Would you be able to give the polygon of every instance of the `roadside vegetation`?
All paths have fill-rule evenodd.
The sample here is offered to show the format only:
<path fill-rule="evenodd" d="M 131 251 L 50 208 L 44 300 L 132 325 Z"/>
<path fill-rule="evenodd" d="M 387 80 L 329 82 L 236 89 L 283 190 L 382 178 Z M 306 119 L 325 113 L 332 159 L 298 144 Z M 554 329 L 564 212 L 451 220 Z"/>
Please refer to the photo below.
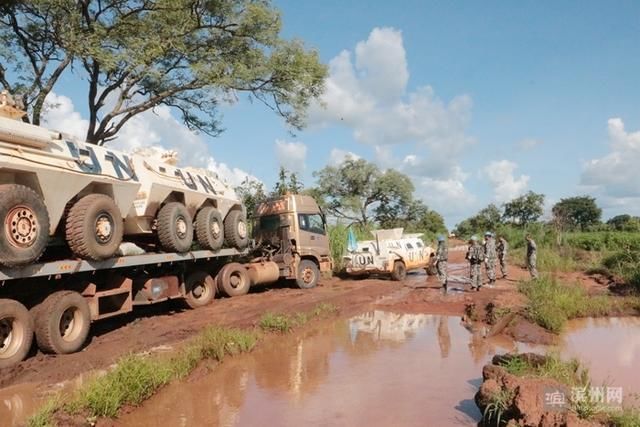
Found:
<path fill-rule="evenodd" d="M 605 316 L 617 308 L 616 301 L 603 295 L 589 295 L 585 289 L 577 284 L 571 285 L 561 284 L 554 278 L 547 275 L 536 281 L 521 282 L 518 287 L 519 291 L 528 297 L 528 301 L 524 314 L 532 321 L 552 332 L 559 333 L 567 321 L 574 318 L 593 316 Z"/>
<path fill-rule="evenodd" d="M 127 355 L 118 361 L 113 369 L 104 375 L 95 378 L 79 388 L 68 399 L 59 394 L 54 396 L 41 407 L 39 411 L 28 420 L 27 425 L 31 427 L 49 427 L 56 426 L 60 418 L 76 417 L 93 426 L 97 419 L 102 417 L 111 418 L 116 417 L 120 409 L 126 405 L 136 406 L 148 399 L 162 387 L 173 381 L 185 378 L 203 361 L 209 360 L 219 362 L 227 357 L 251 351 L 261 338 L 258 331 L 211 326 L 205 329 L 185 346 L 169 355 L 160 355 L 153 357 L 140 354 Z M 265 332 L 288 332 L 307 323 L 311 320 L 329 316 L 337 313 L 337 308 L 331 304 L 321 303 L 309 312 L 303 312 L 294 314 L 270 313 L 265 314 L 258 325 Z"/>
<path fill-rule="evenodd" d="M 569 410 L 576 414 L 579 418 L 586 420 L 593 420 L 603 425 L 614 427 L 636 427 L 640 425 L 640 412 L 631 406 L 618 411 L 606 407 L 599 403 L 589 395 L 592 384 L 588 370 L 577 359 L 563 360 L 558 353 L 550 353 L 545 356 L 541 356 L 533 354 L 512 354 L 501 356 L 497 362 L 498 366 L 504 368 L 508 373 L 518 377 L 527 378 L 550 379 L 568 387 L 578 387 L 585 390 L 584 398 L 578 401 L 569 399 Z M 498 426 L 505 425 L 509 419 L 516 415 L 513 410 L 515 393 L 511 388 L 502 388 L 491 395 L 483 412 L 483 426 Z"/>

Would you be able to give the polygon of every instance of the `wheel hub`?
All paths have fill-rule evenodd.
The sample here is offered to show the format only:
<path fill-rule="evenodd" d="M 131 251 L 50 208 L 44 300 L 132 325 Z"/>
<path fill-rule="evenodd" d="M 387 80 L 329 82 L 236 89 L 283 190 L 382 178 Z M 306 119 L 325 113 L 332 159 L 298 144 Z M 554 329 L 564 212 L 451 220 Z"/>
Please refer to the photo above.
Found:
<path fill-rule="evenodd" d="M 182 217 L 178 217 L 176 221 L 176 230 L 178 237 L 182 239 L 186 237 L 187 229 L 187 225 L 186 220 Z"/>
<path fill-rule="evenodd" d="M 232 275 L 229 279 L 229 282 L 230 284 L 234 289 L 239 287 L 242 283 L 242 282 L 241 278 L 236 275 Z"/>
<path fill-rule="evenodd" d="M 305 268 L 303 271 L 302 277 L 304 282 L 307 283 L 311 283 L 313 280 L 314 273 L 313 272 L 310 268 Z"/>
<path fill-rule="evenodd" d="M 36 239 L 39 228 L 38 222 L 35 213 L 29 208 L 25 206 L 17 206 L 10 211 L 7 216 L 5 222 L 5 230 L 6 234 L 9 238 L 9 242 L 13 245 L 19 247 L 30 247 Z"/>
<path fill-rule="evenodd" d="M 24 338 L 24 328 L 17 322 L 15 318 L 4 318 L 0 320 L 0 359 L 12 357 L 19 349 Z"/>
<path fill-rule="evenodd" d="M 192 293 L 194 297 L 199 298 L 204 294 L 203 286 L 199 284 L 193 288 Z"/>
<path fill-rule="evenodd" d="M 221 228 L 220 229 L 220 224 L 216 221 L 214 221 L 211 226 L 211 231 L 213 236 L 217 238 L 220 234 Z"/>
<path fill-rule="evenodd" d="M 72 307 L 64 311 L 61 317 L 59 328 L 62 338 L 67 341 L 70 341 L 75 338 L 73 336 L 76 332 L 76 309 Z"/>
<path fill-rule="evenodd" d="M 113 231 L 113 220 L 108 214 L 104 213 L 99 215 L 96 221 L 95 230 L 96 236 L 100 243 L 106 243 L 111 239 Z"/>
<path fill-rule="evenodd" d="M 239 237 L 243 239 L 247 236 L 247 229 L 246 225 L 244 221 L 239 221 L 237 229 Z"/>

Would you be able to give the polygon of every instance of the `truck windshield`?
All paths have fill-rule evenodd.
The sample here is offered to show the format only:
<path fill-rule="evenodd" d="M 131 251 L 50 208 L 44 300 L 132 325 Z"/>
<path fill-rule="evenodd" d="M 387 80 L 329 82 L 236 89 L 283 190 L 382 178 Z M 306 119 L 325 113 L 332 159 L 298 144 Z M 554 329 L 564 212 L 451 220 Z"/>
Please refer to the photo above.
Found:
<path fill-rule="evenodd" d="M 258 218 L 258 229 L 262 231 L 277 231 L 280 226 L 280 215 L 269 215 Z"/>

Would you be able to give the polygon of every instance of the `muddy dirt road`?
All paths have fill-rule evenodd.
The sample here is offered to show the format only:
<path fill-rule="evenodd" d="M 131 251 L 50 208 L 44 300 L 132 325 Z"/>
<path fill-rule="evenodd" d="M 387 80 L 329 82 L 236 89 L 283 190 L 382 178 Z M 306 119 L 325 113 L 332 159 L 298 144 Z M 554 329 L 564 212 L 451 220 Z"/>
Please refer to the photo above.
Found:
<path fill-rule="evenodd" d="M 495 288 L 485 288 L 480 292 L 471 292 L 463 281 L 469 270 L 464 260 L 464 249 L 450 251 L 450 293 L 443 295 L 436 277 L 428 277 L 422 272 L 408 275 L 405 281 L 399 282 L 383 279 L 369 279 L 359 280 L 333 278 L 322 282 L 316 289 L 304 290 L 282 286 L 258 288 L 243 297 L 219 299 L 209 306 L 195 310 L 183 310 L 174 302 L 139 309 L 130 315 L 93 324 L 91 335 L 86 347 L 79 353 L 60 356 L 35 354 L 18 366 L 0 371 L 0 388 L 25 382 L 52 383 L 70 379 L 86 371 L 108 367 L 120 357 L 128 353 L 145 351 L 159 346 L 176 344 L 190 337 L 207 325 L 218 325 L 248 327 L 256 324 L 266 311 L 291 313 L 312 310 L 318 303 L 329 303 L 338 307 L 342 315 L 356 314 L 372 307 L 405 312 L 457 315 L 463 315 L 466 304 L 473 303 L 482 308 L 490 301 L 501 301 L 502 305 L 517 306 L 522 304 L 522 296 L 514 290 L 518 280 L 527 276 L 527 272 L 517 267 L 510 267 L 508 280 L 499 280 Z"/>

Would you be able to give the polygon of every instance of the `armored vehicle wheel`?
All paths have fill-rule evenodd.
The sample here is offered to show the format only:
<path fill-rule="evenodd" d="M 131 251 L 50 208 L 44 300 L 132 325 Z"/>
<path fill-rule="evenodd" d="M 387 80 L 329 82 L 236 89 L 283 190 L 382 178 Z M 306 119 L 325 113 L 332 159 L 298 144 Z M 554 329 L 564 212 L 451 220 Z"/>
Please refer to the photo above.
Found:
<path fill-rule="evenodd" d="M 77 201 L 70 209 L 66 221 L 66 238 L 69 246 L 75 255 L 81 258 L 93 260 L 100 260 L 112 257 L 118 249 L 123 237 L 123 221 L 119 210 L 111 197 L 101 194 L 90 194 Z"/>
<path fill-rule="evenodd" d="M 246 217 L 242 211 L 238 210 L 231 210 L 224 221 L 224 236 L 228 245 L 239 249 L 243 249 L 247 247 L 249 241 Z"/>
<path fill-rule="evenodd" d="M 197 271 L 190 274 L 185 281 L 185 293 L 184 302 L 188 307 L 194 309 L 209 304 L 214 299 L 216 291 L 216 283 L 213 277 L 207 273 L 202 271 Z"/>
<path fill-rule="evenodd" d="M 48 296 L 34 312 L 36 316 L 35 321 L 35 335 L 39 347 L 44 353 L 67 354 L 78 351 L 84 343 L 89 333 L 91 319 L 89 306 L 84 297 L 73 291 L 59 291 Z"/>
<path fill-rule="evenodd" d="M 0 299 L 0 369 L 12 366 L 24 360 L 31 347 L 33 339 L 33 320 L 28 310 L 20 303 L 16 301 L 7 299 Z"/>
<path fill-rule="evenodd" d="M 183 253 L 189 251 L 193 240 L 193 227 L 191 218 L 186 208 L 182 203 L 176 202 L 170 202 L 163 206 L 160 210 L 157 216 L 157 233 L 160 244 L 165 251 Z"/>
<path fill-rule="evenodd" d="M 296 283 L 300 289 L 309 289 L 313 288 L 317 285 L 319 278 L 320 274 L 319 269 L 315 262 L 310 260 L 304 259 L 300 261 L 296 278 Z"/>
<path fill-rule="evenodd" d="M 391 274 L 391 276 L 392 280 L 397 281 L 401 281 L 405 279 L 407 274 L 406 266 L 405 266 L 404 262 L 400 261 L 395 261 L 394 264 L 393 270 Z"/>
<path fill-rule="evenodd" d="M 208 206 L 201 209 L 196 216 L 196 235 L 198 243 L 205 249 L 209 249 L 215 251 L 223 247 L 224 240 L 222 216 L 218 210 Z"/>
<path fill-rule="evenodd" d="M 219 272 L 217 277 L 219 289 L 226 295 L 230 297 L 239 296 L 248 293 L 250 286 L 250 278 L 246 269 L 242 264 L 236 263 L 231 263 L 224 266 Z"/>
<path fill-rule="evenodd" d="M 10 267 L 32 263 L 40 257 L 45 249 L 49 238 L 49 217 L 46 207 L 38 194 L 28 187 L 15 184 L 0 185 L 0 217 L 4 225 L 0 237 L 0 264 Z"/>

